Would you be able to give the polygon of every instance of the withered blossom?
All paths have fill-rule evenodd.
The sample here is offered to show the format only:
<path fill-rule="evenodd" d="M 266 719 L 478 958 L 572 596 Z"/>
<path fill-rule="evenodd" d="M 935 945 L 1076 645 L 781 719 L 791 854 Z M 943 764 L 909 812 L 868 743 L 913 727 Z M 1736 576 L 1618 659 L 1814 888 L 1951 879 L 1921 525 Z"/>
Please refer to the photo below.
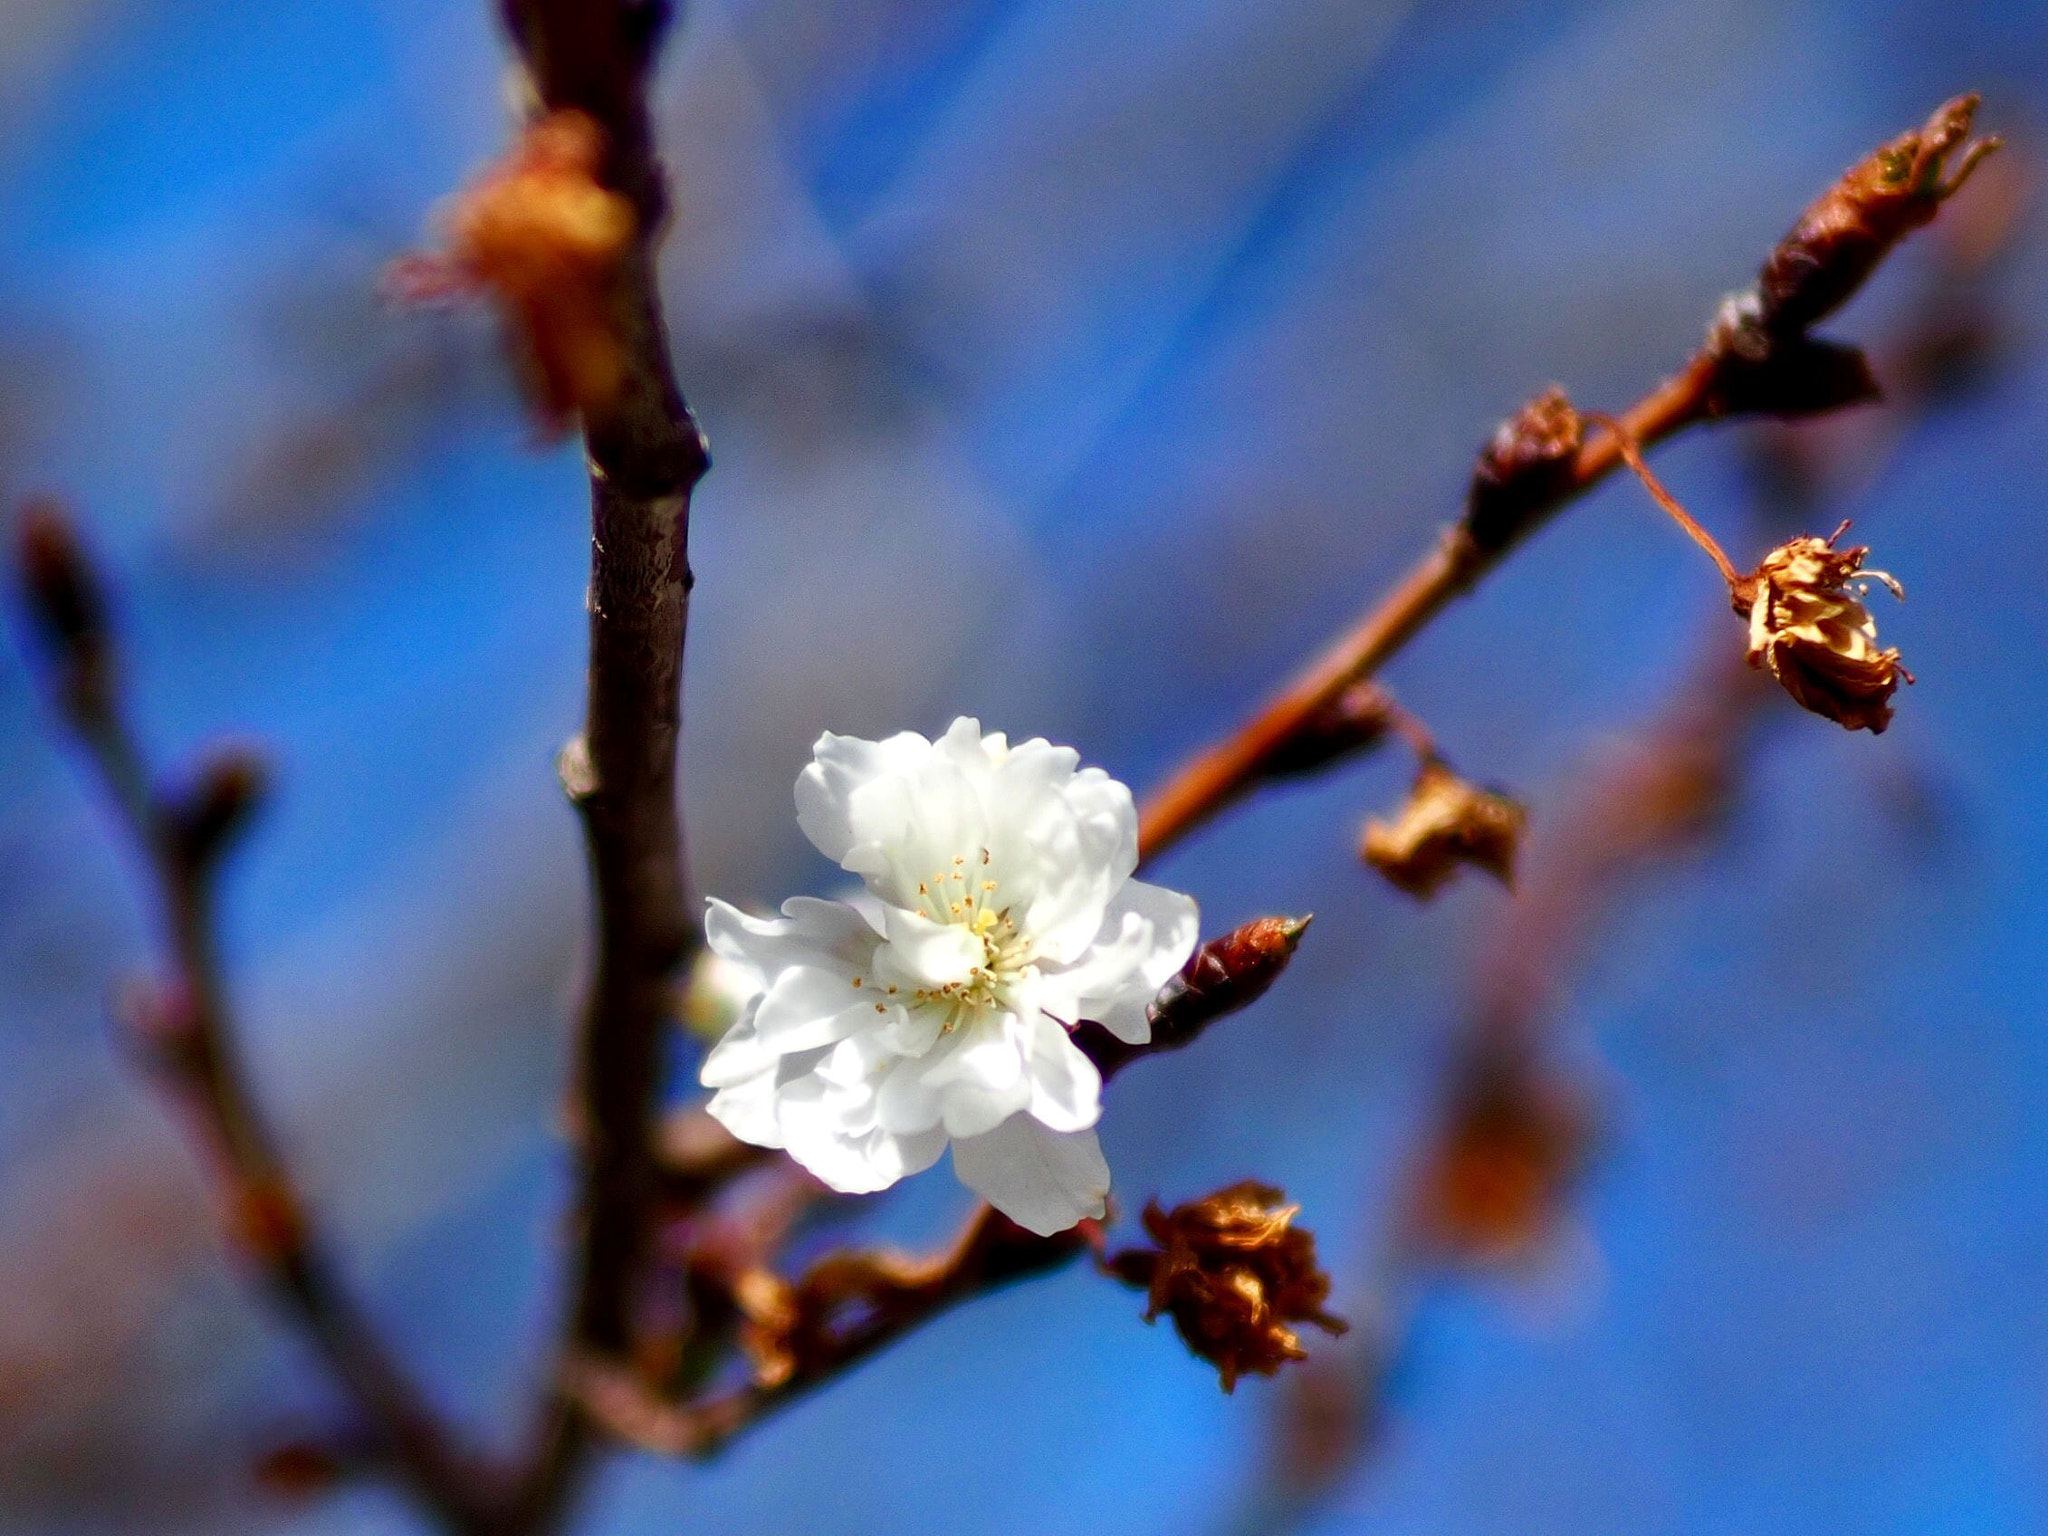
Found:
<path fill-rule="evenodd" d="M 1851 729 L 1885 730 L 1893 713 L 1889 702 L 1901 679 L 1912 682 L 1896 648 L 1879 648 L 1874 620 L 1862 600 L 1874 580 L 1902 598 L 1900 584 L 1886 573 L 1864 567 L 1868 547 L 1834 548 L 1847 523 L 1827 539 L 1799 537 L 1770 552 L 1751 575 L 1730 584 L 1734 608 L 1749 618 L 1748 660 L 1753 667 L 1767 668 L 1801 706 Z"/>
<path fill-rule="evenodd" d="M 1515 860 L 1526 821 L 1526 810 L 1506 796 L 1481 789 L 1462 779 L 1439 758 L 1425 758 L 1406 802 L 1393 822 L 1372 819 L 1364 830 L 1360 856 L 1394 884 L 1420 899 L 1429 899 L 1466 864 L 1482 869 L 1511 886 Z"/>
<path fill-rule="evenodd" d="M 1158 1249 L 1128 1249 L 1108 1260 L 1108 1269 L 1120 1279 L 1148 1290 L 1147 1322 L 1170 1313 L 1183 1340 L 1196 1355 L 1216 1365 L 1226 1393 L 1243 1374 L 1274 1375 L 1285 1362 L 1307 1358 L 1293 1324 L 1310 1323 L 1336 1336 L 1349 1326 L 1323 1310 L 1331 1282 L 1316 1260 L 1313 1233 L 1292 1225 L 1300 1206 L 1284 1203 L 1282 1190 L 1254 1181 L 1243 1181 L 1167 1212 L 1152 1201 L 1142 1219 Z"/>
<path fill-rule="evenodd" d="M 535 120 L 496 165 L 450 202 L 446 215 L 447 255 L 411 258 L 392 269 L 393 288 L 403 297 L 426 298 L 482 289 L 496 300 L 527 373 L 532 400 L 546 431 L 561 432 L 576 414 L 603 411 L 617 399 L 625 382 L 625 360 L 612 312 L 612 292 L 619 264 L 636 233 L 637 220 L 631 200 L 597 180 L 603 157 L 603 132 L 592 118 L 575 110 L 555 110 Z"/>
<path fill-rule="evenodd" d="M 1554 1229 L 1567 1192 L 1586 1166 L 1598 1128 L 1593 1106 L 1584 1092 L 1513 1054 L 1488 1053 L 1462 1070 L 1453 1086 L 1443 1124 L 1419 1174 L 1414 1213 L 1422 1241 L 1447 1256 L 1475 1263 L 1513 1261 L 1537 1250 Z"/>

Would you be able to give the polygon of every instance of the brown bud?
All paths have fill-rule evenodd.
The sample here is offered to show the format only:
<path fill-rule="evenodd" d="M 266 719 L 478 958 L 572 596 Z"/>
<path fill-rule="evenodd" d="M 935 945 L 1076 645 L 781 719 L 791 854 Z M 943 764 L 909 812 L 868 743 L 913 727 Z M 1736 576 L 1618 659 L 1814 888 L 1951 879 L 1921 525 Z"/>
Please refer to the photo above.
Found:
<path fill-rule="evenodd" d="M 1169 979 L 1148 1009 L 1150 1039 L 1141 1045 L 1124 1041 L 1096 1022 L 1084 1021 L 1073 1030 L 1074 1041 L 1107 1078 L 1135 1057 L 1185 1047 L 1216 1020 L 1250 1005 L 1265 993 L 1288 966 L 1312 918 L 1257 918 L 1198 948 L 1179 974 Z"/>
<path fill-rule="evenodd" d="M 1735 609 L 1749 618 L 1748 658 L 1752 666 L 1769 669 L 1799 705 L 1852 729 L 1883 732 L 1893 715 L 1889 702 L 1901 679 L 1912 682 L 1895 649 L 1879 649 L 1874 621 L 1863 601 L 1873 580 L 1903 598 L 1901 587 L 1889 574 L 1863 567 L 1868 547 L 1833 548 L 1847 524 L 1826 540 L 1809 536 L 1790 541 L 1770 553 L 1750 576 L 1737 580 L 1730 589 Z"/>
<path fill-rule="evenodd" d="M 1150 1202 L 1142 1220 L 1157 1249 L 1129 1249 L 1108 1259 L 1106 1268 L 1117 1277 L 1148 1290 L 1147 1322 L 1168 1312 L 1191 1351 L 1218 1366 L 1224 1391 L 1231 1392 L 1240 1374 L 1274 1375 L 1286 1361 L 1307 1358 L 1292 1324 L 1310 1323 L 1336 1336 L 1349 1325 L 1322 1310 L 1330 1289 L 1330 1279 L 1317 1263 L 1312 1232 L 1291 1226 L 1300 1207 L 1284 1204 L 1280 1189 L 1246 1180 L 1169 1212 Z"/>
<path fill-rule="evenodd" d="M 1805 330 L 1841 305 L 1856 292 L 1887 253 L 1907 233 L 1930 222 L 1943 201 L 1960 188 L 1983 157 L 1999 146 L 1996 137 L 1968 143 L 1951 171 L 1945 163 L 1967 137 L 1980 98 L 1970 93 L 1943 104 L 1919 130 L 1900 135 L 1851 169 L 1807 210 L 1762 267 L 1756 291 L 1755 326 L 1767 335 L 1784 336 Z"/>
<path fill-rule="evenodd" d="M 1569 484 L 1583 436 L 1583 422 L 1563 391 L 1554 385 L 1525 405 L 1516 415 L 1503 422 L 1477 460 L 1468 492 L 1462 530 L 1479 549 L 1490 554 L 1503 551 L 1525 532 L 1535 514 L 1552 504 Z"/>
<path fill-rule="evenodd" d="M 1465 863 L 1482 869 L 1511 886 L 1515 860 L 1527 817 L 1523 808 L 1507 796 L 1479 789 L 1462 779 L 1438 758 L 1423 761 L 1409 796 L 1394 822 L 1369 821 L 1361 841 L 1361 857 L 1397 886 L 1420 899 L 1432 897 Z"/>
<path fill-rule="evenodd" d="M 1708 388 L 1707 413 L 1717 417 L 1749 415 L 1796 419 L 1878 401 L 1883 395 L 1868 359 L 1859 347 L 1800 335 L 1773 340 L 1755 357 L 1734 349 L 1722 350 Z"/>
<path fill-rule="evenodd" d="M 1586 1165 L 1595 1132 L 1592 1109 L 1583 1094 L 1516 1055 L 1490 1055 L 1467 1067 L 1455 1082 L 1439 1138 L 1430 1150 L 1419 1180 L 1416 1214 L 1421 1237 L 1447 1256 L 1474 1263 L 1499 1263 L 1528 1256 L 1550 1235 L 1568 1190 Z"/>
<path fill-rule="evenodd" d="M 64 508 L 52 498 L 37 498 L 23 506 L 16 527 L 17 552 L 25 606 L 57 672 L 58 687 L 66 707 L 81 716 L 103 716 L 110 704 L 112 660 L 106 601 L 98 576 Z"/>
<path fill-rule="evenodd" d="M 556 110 L 534 121 L 500 161 L 450 203 L 447 256 L 414 258 L 393 267 L 390 285 L 399 296 L 418 299 L 479 288 L 494 295 L 528 372 L 534 404 L 546 431 L 563 432 L 574 415 L 603 413 L 616 402 L 625 384 L 625 359 L 610 306 L 616 272 L 639 224 L 631 201 L 597 180 L 603 160 L 604 137 L 595 120 L 576 110 Z"/>
<path fill-rule="evenodd" d="M 105 602 L 95 573 L 63 508 L 54 499 L 40 498 L 28 502 L 20 512 L 17 528 L 18 554 L 23 580 L 32 615 L 53 645 L 69 649 L 98 639 L 106 628 Z"/>
<path fill-rule="evenodd" d="M 205 864 L 221 853 L 260 803 L 266 787 L 267 771 L 263 759 L 250 748 L 230 746 L 217 749 L 200 767 L 187 791 L 164 803 L 160 811 L 182 858 L 195 867 Z"/>

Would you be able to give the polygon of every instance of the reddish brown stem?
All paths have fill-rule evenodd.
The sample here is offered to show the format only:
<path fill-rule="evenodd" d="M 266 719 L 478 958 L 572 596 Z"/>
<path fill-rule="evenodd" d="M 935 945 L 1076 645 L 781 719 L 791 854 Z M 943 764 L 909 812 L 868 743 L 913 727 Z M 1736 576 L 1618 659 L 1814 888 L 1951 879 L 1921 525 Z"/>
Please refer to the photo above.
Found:
<path fill-rule="evenodd" d="M 1454 599 L 1467 591 L 1520 541 L 1583 492 L 1602 481 L 1622 460 L 1621 439 L 1610 429 L 1584 442 L 1570 461 L 1554 493 L 1529 508 L 1507 538 L 1482 546 L 1463 528 L 1452 530 L 1349 630 L 1330 645 L 1237 732 L 1194 756 L 1145 801 L 1140 813 L 1140 845 L 1143 858 L 1156 857 L 1259 781 L 1263 764 L 1286 753 L 1287 745 L 1352 685 L 1373 675 Z M 1655 442 L 1712 414 L 1717 355 L 1702 350 L 1680 371 L 1620 415 L 1619 424 L 1637 442 Z"/>
<path fill-rule="evenodd" d="M 1708 554 L 1732 590 L 1742 578 L 1717 540 L 1685 508 L 1649 469 L 1638 444 L 1622 424 L 1600 413 L 1586 412 L 1584 418 L 1604 427 L 1613 434 L 1624 461 L 1656 502 L 1699 547 Z"/>

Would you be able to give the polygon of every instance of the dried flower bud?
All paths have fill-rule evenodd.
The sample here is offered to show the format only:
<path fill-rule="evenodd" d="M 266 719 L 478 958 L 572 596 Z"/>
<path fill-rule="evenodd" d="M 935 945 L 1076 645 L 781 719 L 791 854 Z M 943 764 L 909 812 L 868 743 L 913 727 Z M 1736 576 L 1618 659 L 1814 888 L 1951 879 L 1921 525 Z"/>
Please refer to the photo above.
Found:
<path fill-rule="evenodd" d="M 1180 972 L 1168 981 L 1148 1009 L 1151 1039 L 1139 1045 L 1124 1041 L 1096 1022 L 1084 1021 L 1072 1031 L 1076 1044 L 1107 1078 L 1135 1057 L 1182 1048 L 1217 1020 L 1246 1007 L 1265 994 L 1289 964 L 1312 918 L 1265 917 L 1253 920 L 1199 947 Z"/>
<path fill-rule="evenodd" d="M 1435 1249 L 1471 1263 L 1505 1262 L 1529 1256 L 1552 1231 L 1567 1192 L 1587 1163 L 1595 1133 L 1594 1114 L 1584 1095 L 1515 1054 L 1484 1056 L 1461 1073 L 1453 1088 L 1441 1134 L 1428 1156 L 1419 1181 L 1416 1214 L 1421 1236 Z"/>
<path fill-rule="evenodd" d="M 766 1267 L 756 1266 L 742 1271 L 731 1283 L 730 1296 L 742 1319 L 740 1341 L 751 1367 L 751 1376 L 758 1387 L 771 1389 L 782 1385 L 794 1375 L 799 1365 L 800 1332 L 804 1321 L 795 1289 Z"/>
<path fill-rule="evenodd" d="M 1504 884 L 1512 885 L 1515 859 L 1526 821 L 1526 811 L 1509 797 L 1477 788 L 1464 780 L 1439 759 L 1426 758 L 1398 818 L 1391 822 L 1372 820 L 1364 831 L 1360 856 L 1398 887 L 1422 900 L 1431 897 L 1466 863 L 1487 871 Z"/>
<path fill-rule="evenodd" d="M 1336 1336 L 1349 1325 L 1322 1310 L 1330 1289 L 1330 1279 L 1317 1263 L 1312 1232 L 1291 1225 L 1300 1207 L 1284 1204 L 1280 1189 L 1246 1180 L 1169 1212 L 1150 1202 L 1142 1220 L 1158 1249 L 1128 1249 L 1106 1261 L 1109 1271 L 1130 1284 L 1148 1288 L 1147 1322 L 1169 1312 L 1191 1351 L 1218 1366 L 1224 1391 L 1231 1392 L 1240 1374 L 1274 1375 L 1286 1361 L 1307 1358 L 1292 1324 L 1311 1323 Z"/>
<path fill-rule="evenodd" d="M 535 120 L 500 162 L 453 200 L 447 213 L 448 252 L 445 258 L 414 258 L 393 268 L 392 286 L 403 297 L 422 298 L 483 288 L 495 297 L 528 369 L 536 409 L 549 432 L 565 431 L 572 415 L 602 413 L 618 399 L 625 383 L 625 359 L 610 307 L 616 271 L 638 226 L 632 201 L 597 181 L 603 157 L 603 132 L 592 118 L 576 110 L 557 110 Z"/>
<path fill-rule="evenodd" d="M 1480 550 L 1493 554 L 1506 549 L 1527 529 L 1535 513 L 1554 502 L 1568 484 L 1583 436 L 1583 422 L 1562 389 L 1553 386 L 1529 402 L 1514 416 L 1503 422 L 1476 462 L 1468 494 L 1462 530 Z"/>
<path fill-rule="evenodd" d="M 1809 208 L 1764 264 L 1757 284 L 1755 325 L 1767 335 L 1786 336 L 1806 329 L 1846 302 L 1903 235 L 1932 221 L 1940 204 L 1962 186 L 1978 163 L 2000 143 L 1993 137 L 1967 144 L 1954 168 L 1944 176 L 1946 160 L 1967 137 L 1980 99 L 1972 93 L 1946 102 L 1921 128 L 1892 140 L 1854 167 Z"/>
<path fill-rule="evenodd" d="M 1883 732 L 1891 718 L 1890 700 L 1900 680 L 1913 681 L 1895 649 L 1879 649 L 1874 621 L 1862 600 L 1874 580 L 1903 598 L 1899 584 L 1888 573 L 1864 568 L 1867 547 L 1833 548 L 1847 523 L 1826 540 L 1809 536 L 1790 541 L 1769 554 L 1753 574 L 1730 585 L 1736 611 L 1747 615 L 1750 627 L 1748 658 L 1752 666 L 1768 669 L 1802 707 L 1854 729 Z"/>

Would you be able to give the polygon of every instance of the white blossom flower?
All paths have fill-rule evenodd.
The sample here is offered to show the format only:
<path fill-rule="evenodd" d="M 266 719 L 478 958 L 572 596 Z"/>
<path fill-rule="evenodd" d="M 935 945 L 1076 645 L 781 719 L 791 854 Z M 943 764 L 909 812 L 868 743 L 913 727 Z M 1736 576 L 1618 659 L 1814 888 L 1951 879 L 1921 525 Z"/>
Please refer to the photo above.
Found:
<path fill-rule="evenodd" d="M 1148 1040 L 1147 1003 L 1191 955 L 1198 933 L 1193 899 L 1131 878 L 1137 862 L 1137 819 L 1129 790 L 1097 768 L 1080 769 L 1077 752 L 1036 739 L 1015 746 L 963 716 L 936 742 L 908 732 L 877 742 L 825 733 L 795 787 L 799 824 L 816 847 L 866 884 L 858 904 L 794 896 L 778 918 L 754 918 L 713 898 L 706 933 L 716 953 L 751 970 L 758 992 L 701 1068 L 711 1113 L 744 1141 L 783 1149 L 836 1191 L 876 1191 L 934 1163 L 950 1142 L 957 1176 L 1021 1226 L 1046 1235 L 1103 1212 L 1110 1177 L 1093 1129 L 1100 1115 L 1100 1073 L 1068 1035 L 1076 1021 L 1095 1020 L 1128 1042 Z"/>

